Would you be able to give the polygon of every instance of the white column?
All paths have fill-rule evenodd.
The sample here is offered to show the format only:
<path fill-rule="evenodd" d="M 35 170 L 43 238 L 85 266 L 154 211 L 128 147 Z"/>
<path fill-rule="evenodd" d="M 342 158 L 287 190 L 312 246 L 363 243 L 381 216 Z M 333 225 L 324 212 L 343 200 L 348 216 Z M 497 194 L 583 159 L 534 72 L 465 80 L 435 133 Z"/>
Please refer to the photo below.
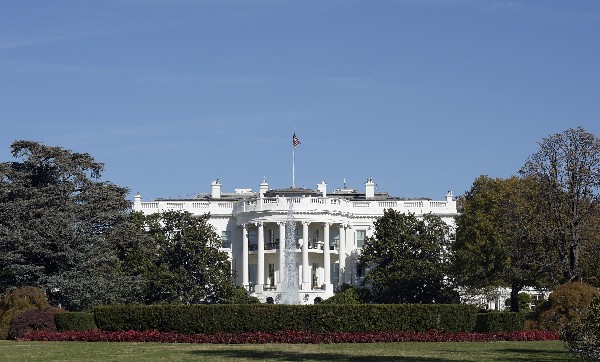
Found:
<path fill-rule="evenodd" d="M 249 253 L 248 240 L 247 225 L 242 223 L 242 280 L 242 284 L 244 288 L 248 289 L 249 283 L 249 278 L 248 271 L 249 273 L 248 258 Z"/>
<path fill-rule="evenodd" d="M 278 289 L 281 290 L 283 284 L 284 273 L 286 272 L 285 267 L 285 246 L 286 248 L 285 222 L 278 222 L 279 228 L 279 272 Z"/>
<path fill-rule="evenodd" d="M 303 238 L 302 251 L 302 290 L 311 290 L 310 271 L 311 271 L 309 266 L 308 253 L 309 236 L 308 232 L 309 226 L 309 222 L 306 221 L 302 222 L 303 227 L 302 230 L 303 230 L 302 234 Z"/>
<path fill-rule="evenodd" d="M 342 286 L 346 281 L 345 277 L 346 261 L 346 255 L 345 248 L 346 240 L 345 225 L 341 224 L 339 228 L 339 286 Z"/>
<path fill-rule="evenodd" d="M 330 230 L 330 223 L 324 223 L 323 241 L 324 241 L 323 249 L 324 253 L 323 261 L 324 273 L 324 283 L 326 291 L 333 291 L 330 274 L 331 267 L 330 262 L 330 242 L 329 238 Z"/>
<path fill-rule="evenodd" d="M 348 244 L 353 245 L 354 241 L 352 226 L 350 224 L 346 224 L 345 228 L 345 232 L 346 236 L 345 239 L 346 243 L 345 248 L 347 254 L 350 254 L 353 249 L 353 247 L 349 247 Z M 348 263 L 348 260 L 346 260 L 346 265 L 344 273 L 344 277 L 345 283 L 350 284 L 352 284 L 351 277 L 352 272 L 351 274 L 352 268 L 355 266 L 351 263 Z"/>
<path fill-rule="evenodd" d="M 264 272 L 264 223 L 260 222 L 256 224 L 258 227 L 258 251 L 257 274 L 257 287 L 256 291 L 263 291 L 263 287 L 265 279 Z"/>

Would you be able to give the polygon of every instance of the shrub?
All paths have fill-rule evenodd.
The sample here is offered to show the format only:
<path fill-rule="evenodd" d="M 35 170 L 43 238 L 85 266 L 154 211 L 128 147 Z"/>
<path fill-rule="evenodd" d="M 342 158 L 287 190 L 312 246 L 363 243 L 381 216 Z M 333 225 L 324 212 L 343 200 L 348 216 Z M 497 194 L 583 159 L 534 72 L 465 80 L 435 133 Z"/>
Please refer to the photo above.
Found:
<path fill-rule="evenodd" d="M 224 303 L 229 304 L 259 304 L 260 300 L 254 296 L 250 296 L 248 292 L 243 288 L 239 287 L 236 287 L 231 297 L 232 298 L 227 299 Z"/>
<path fill-rule="evenodd" d="M 321 303 L 326 304 L 362 304 L 370 302 L 372 298 L 370 290 L 366 288 L 362 288 L 348 287 L 339 292 L 333 296 L 321 302 Z"/>
<path fill-rule="evenodd" d="M 519 312 L 526 312 L 531 310 L 531 304 L 532 300 L 531 296 L 527 293 L 518 293 L 519 308 Z M 509 310 L 510 310 L 511 302 L 511 298 L 507 298 L 505 302 L 505 307 Z"/>
<path fill-rule="evenodd" d="M 0 298 L 0 339 L 4 339 L 8 338 L 9 330 L 13 319 L 23 311 L 29 309 L 38 309 L 44 311 L 53 309 L 48 302 L 44 291 L 36 287 L 23 287 L 6 291 L 4 297 Z"/>
<path fill-rule="evenodd" d="M 469 305 L 418 305 L 412 304 L 384 305 L 337 305 L 333 304 L 303 305 L 277 305 L 263 304 L 249 305 L 171 305 L 135 306 L 129 305 L 96 307 L 94 313 L 97 327 L 106 331 L 115 331 L 134 330 L 141 331 L 154 329 L 165 332 L 185 333 L 250 332 L 254 331 L 271 332 L 290 330 L 313 332 L 403 331 L 425 331 L 433 329 L 452 332 L 457 331 L 469 332 L 473 330 L 476 307 Z"/>
<path fill-rule="evenodd" d="M 474 331 L 477 332 L 503 332 L 520 331 L 524 330 L 526 313 L 502 312 L 490 312 L 488 313 L 478 313 L 476 316 L 476 321 Z"/>
<path fill-rule="evenodd" d="M 97 329 L 94 319 L 94 314 L 86 312 L 64 312 L 60 313 L 56 313 L 54 317 L 56 325 L 56 329 L 59 331 L 82 331 L 93 330 Z"/>
<path fill-rule="evenodd" d="M 536 315 L 538 323 L 538 327 L 544 329 L 549 329 L 558 331 L 564 325 L 568 323 L 577 323 L 583 318 L 587 316 L 589 307 L 593 298 L 600 295 L 600 291 L 594 287 L 580 282 L 573 282 L 558 286 L 550 295 L 547 301 L 536 310 Z"/>
<path fill-rule="evenodd" d="M 575 322 L 569 323 L 561 330 L 560 337 L 565 343 L 571 352 L 575 354 L 584 361 L 600 361 L 600 298 L 595 297 L 590 306 L 588 317 L 580 323 Z"/>
<path fill-rule="evenodd" d="M 32 331 L 56 332 L 57 330 L 54 319 L 54 313 L 48 310 L 44 311 L 37 309 L 29 309 L 24 311 L 23 311 L 17 316 L 12 321 L 8 336 L 11 339 L 19 338 Z"/>

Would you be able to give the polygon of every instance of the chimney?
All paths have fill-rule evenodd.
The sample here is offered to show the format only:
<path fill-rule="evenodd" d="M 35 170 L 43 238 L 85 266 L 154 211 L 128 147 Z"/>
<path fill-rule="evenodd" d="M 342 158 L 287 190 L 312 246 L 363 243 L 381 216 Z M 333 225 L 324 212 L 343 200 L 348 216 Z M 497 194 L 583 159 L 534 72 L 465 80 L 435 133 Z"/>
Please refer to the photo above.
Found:
<path fill-rule="evenodd" d="M 266 178 L 263 178 L 263 181 L 260 183 L 259 188 L 259 193 L 260 197 L 263 197 L 265 192 L 269 191 L 268 190 L 269 185 L 268 184 L 266 181 Z"/>
<path fill-rule="evenodd" d="M 449 203 L 453 201 L 453 195 L 452 191 L 448 191 L 448 192 L 445 197 L 446 198 L 446 202 Z"/>
<path fill-rule="evenodd" d="M 320 182 L 322 183 L 317 184 L 317 190 L 322 193 L 322 197 L 326 197 L 327 195 L 327 190 L 326 192 L 327 187 L 327 183 L 326 185 L 325 181 Z"/>
<path fill-rule="evenodd" d="M 220 180 L 218 179 L 217 179 L 211 183 L 212 188 L 211 197 L 214 199 L 219 199 L 221 196 L 221 187 Z"/>
<path fill-rule="evenodd" d="M 139 192 L 134 196 L 134 201 L 133 210 L 136 211 L 141 211 L 142 205 L 142 198 Z"/>
<path fill-rule="evenodd" d="M 365 184 L 365 197 L 368 198 L 374 198 L 375 190 L 375 184 L 371 178 L 368 178 L 366 183 Z"/>

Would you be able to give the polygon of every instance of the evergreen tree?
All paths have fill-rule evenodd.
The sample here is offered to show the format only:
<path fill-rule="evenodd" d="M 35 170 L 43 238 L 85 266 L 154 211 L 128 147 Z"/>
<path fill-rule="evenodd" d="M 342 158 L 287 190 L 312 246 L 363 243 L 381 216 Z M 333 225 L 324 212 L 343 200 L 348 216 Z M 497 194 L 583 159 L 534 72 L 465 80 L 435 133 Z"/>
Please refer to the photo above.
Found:
<path fill-rule="evenodd" d="M 429 213 L 418 218 L 413 214 L 406 214 L 389 209 L 384 211 L 384 215 L 374 223 L 375 229 L 374 236 L 367 239 L 359 258 L 360 262 L 368 267 L 366 279 L 372 288 L 374 300 L 379 303 L 452 303 L 458 301 L 458 295 L 449 284 L 446 277 L 448 270 L 448 254 L 447 249 L 450 239 L 450 227 L 438 216 Z"/>
<path fill-rule="evenodd" d="M 24 286 L 37 286 L 47 291 L 52 302 L 73 310 L 90 308 L 96 305 L 127 301 L 139 289 L 136 281 L 118 272 L 118 261 L 108 239 L 112 230 L 127 219 L 130 202 L 124 199 L 129 190 L 100 180 L 103 164 L 96 162 L 89 154 L 75 153 L 59 147 L 50 147 L 34 141 L 16 141 L 11 145 L 12 155 L 20 161 L 0 163 L 0 290 Z"/>

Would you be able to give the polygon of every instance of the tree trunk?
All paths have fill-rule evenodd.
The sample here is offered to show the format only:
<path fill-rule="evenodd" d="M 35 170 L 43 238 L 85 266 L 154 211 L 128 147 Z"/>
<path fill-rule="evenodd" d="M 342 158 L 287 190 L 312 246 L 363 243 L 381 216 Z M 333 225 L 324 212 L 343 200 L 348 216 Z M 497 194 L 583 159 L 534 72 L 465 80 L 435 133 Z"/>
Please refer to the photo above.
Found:
<path fill-rule="evenodd" d="M 569 253 L 569 268 L 570 278 L 567 280 L 573 282 L 580 281 L 579 268 L 578 262 L 579 256 L 579 244 L 575 244 L 570 246 Z"/>
<path fill-rule="evenodd" d="M 510 309 L 511 312 L 519 312 L 520 308 L 519 298 L 518 296 L 521 290 L 522 290 L 522 286 L 516 284 L 512 284 L 511 287 Z"/>

